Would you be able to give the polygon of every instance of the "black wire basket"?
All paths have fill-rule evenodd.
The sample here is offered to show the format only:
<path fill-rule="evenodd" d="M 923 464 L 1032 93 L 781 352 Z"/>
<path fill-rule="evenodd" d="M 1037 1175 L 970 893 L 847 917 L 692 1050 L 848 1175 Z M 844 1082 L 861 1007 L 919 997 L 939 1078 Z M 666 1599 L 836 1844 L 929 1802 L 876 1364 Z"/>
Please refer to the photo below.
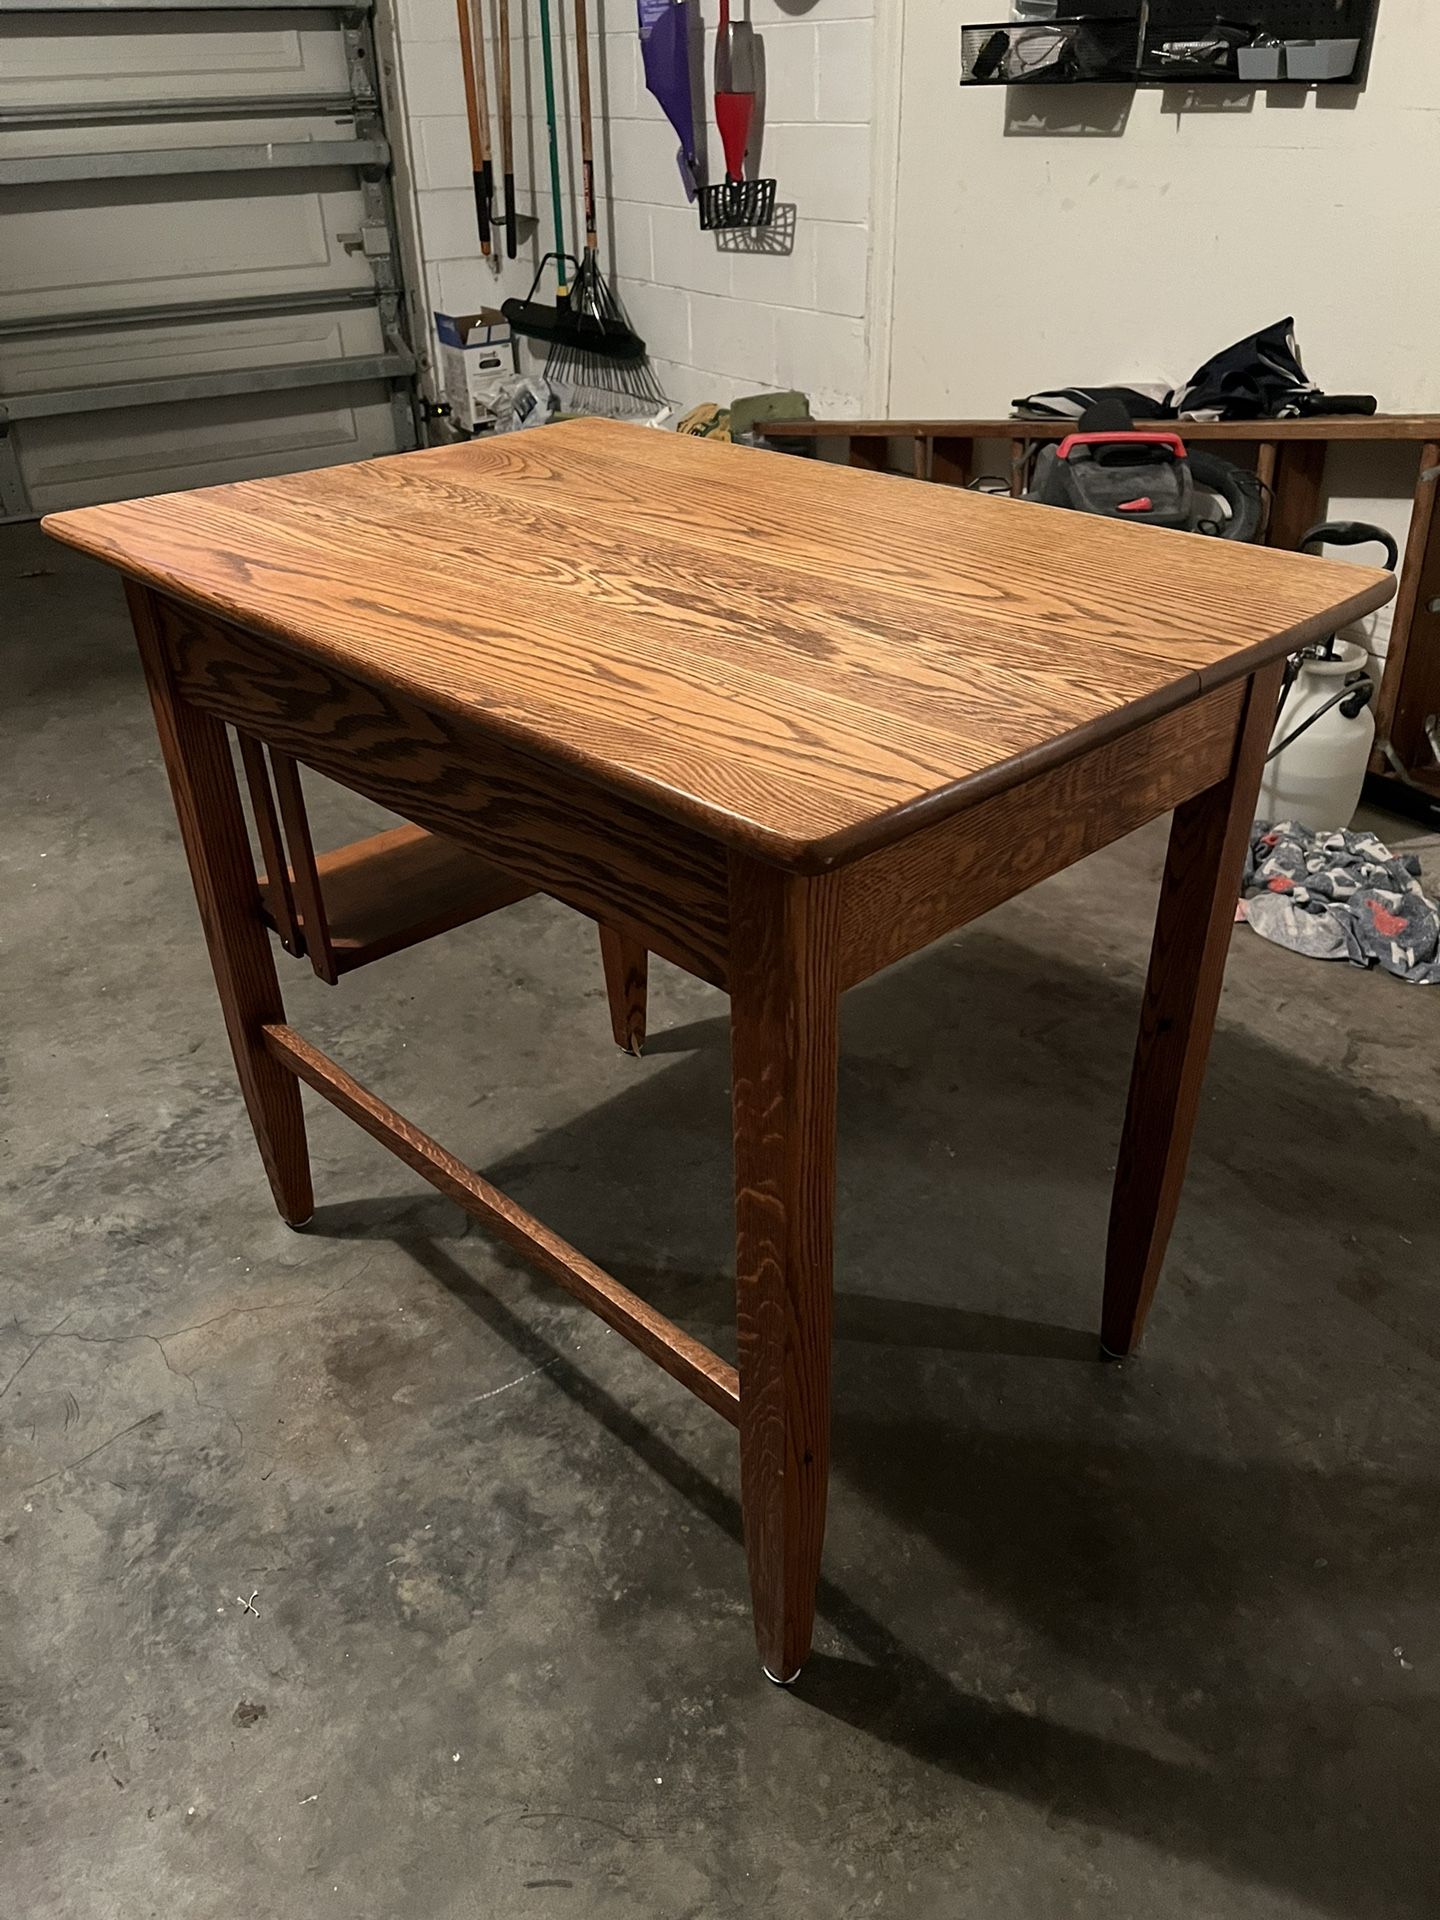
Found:
<path fill-rule="evenodd" d="M 735 179 L 727 177 L 722 183 L 704 186 L 699 196 L 700 224 L 703 230 L 768 227 L 774 222 L 777 184 L 773 179 Z"/>

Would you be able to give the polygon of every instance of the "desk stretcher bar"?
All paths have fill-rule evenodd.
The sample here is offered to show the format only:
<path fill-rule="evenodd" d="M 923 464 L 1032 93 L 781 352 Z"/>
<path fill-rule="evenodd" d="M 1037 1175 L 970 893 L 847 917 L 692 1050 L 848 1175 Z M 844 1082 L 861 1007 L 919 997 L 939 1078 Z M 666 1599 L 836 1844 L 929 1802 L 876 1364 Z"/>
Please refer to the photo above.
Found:
<path fill-rule="evenodd" d="M 338 1108 L 396 1156 L 568 1292 L 734 1426 L 739 1424 L 738 1371 L 566 1242 L 531 1213 L 467 1166 L 366 1088 L 287 1024 L 268 1024 L 262 1029 L 266 1049 L 282 1066 Z"/>

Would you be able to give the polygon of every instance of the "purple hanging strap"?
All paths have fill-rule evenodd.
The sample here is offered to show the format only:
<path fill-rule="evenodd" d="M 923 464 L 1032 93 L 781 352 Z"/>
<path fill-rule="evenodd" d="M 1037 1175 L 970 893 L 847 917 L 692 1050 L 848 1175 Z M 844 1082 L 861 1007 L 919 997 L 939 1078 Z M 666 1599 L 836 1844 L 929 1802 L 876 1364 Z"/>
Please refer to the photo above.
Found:
<path fill-rule="evenodd" d="M 681 142 L 678 161 L 688 197 L 693 200 L 697 189 L 698 172 L 690 59 L 691 0 L 637 0 L 637 6 L 646 86 L 660 104 Z"/>

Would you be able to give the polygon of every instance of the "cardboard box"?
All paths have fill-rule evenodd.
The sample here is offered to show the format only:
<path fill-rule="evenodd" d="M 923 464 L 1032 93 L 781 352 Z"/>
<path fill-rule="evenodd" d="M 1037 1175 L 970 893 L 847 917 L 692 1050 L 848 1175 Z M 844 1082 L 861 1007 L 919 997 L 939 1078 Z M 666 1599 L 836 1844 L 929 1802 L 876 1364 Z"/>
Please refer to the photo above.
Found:
<path fill-rule="evenodd" d="M 454 424 L 467 432 L 482 434 L 495 431 L 497 423 L 494 405 L 500 386 L 516 374 L 514 342 L 509 325 L 498 310 L 484 308 L 475 314 L 456 316 L 435 312 L 434 319 L 438 348 L 438 368 L 443 399 L 449 403 Z"/>

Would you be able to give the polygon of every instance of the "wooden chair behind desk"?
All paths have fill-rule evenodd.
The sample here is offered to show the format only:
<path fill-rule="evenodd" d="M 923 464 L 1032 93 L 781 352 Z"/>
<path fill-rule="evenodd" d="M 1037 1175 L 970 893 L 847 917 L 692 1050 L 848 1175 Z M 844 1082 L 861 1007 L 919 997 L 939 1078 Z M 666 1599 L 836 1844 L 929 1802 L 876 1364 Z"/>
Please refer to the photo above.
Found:
<path fill-rule="evenodd" d="M 297 762 L 241 731 L 238 736 L 263 867 L 258 873 L 261 912 L 288 954 L 308 957 L 317 976 L 332 986 L 346 973 L 530 897 L 537 889 L 446 838 L 409 823 L 316 855 Z M 618 929 L 599 922 L 601 953 L 614 1039 L 623 1050 L 638 1055 L 645 1040 L 648 957 L 646 948 Z"/>

